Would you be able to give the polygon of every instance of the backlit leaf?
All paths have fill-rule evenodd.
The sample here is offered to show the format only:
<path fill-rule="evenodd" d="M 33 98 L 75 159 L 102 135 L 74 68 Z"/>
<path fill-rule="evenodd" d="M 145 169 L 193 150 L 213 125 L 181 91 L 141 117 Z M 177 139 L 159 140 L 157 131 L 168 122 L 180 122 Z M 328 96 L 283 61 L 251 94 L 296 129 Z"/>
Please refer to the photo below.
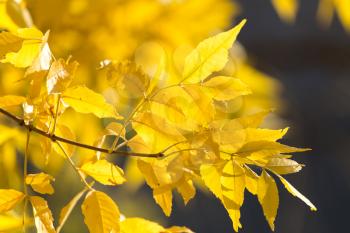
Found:
<path fill-rule="evenodd" d="M 245 172 L 243 168 L 238 164 L 234 161 L 231 160 L 226 163 L 223 169 L 220 181 L 222 188 L 223 196 L 231 200 L 235 203 L 240 206 L 242 205 L 244 200 L 245 180 Z"/>
<path fill-rule="evenodd" d="M 23 39 L 11 33 L 7 32 L 1 32 L 0 35 L 0 59 L 8 53 L 11 52 L 18 52 L 22 46 L 23 40 Z"/>
<path fill-rule="evenodd" d="M 91 113 L 100 118 L 114 118 L 119 119 L 121 118 L 117 113 L 113 106 L 107 103 L 103 96 L 95 92 L 84 86 L 76 86 L 68 88 L 63 94 L 62 97 L 63 101 L 71 107 L 76 111 L 80 113 Z"/>
<path fill-rule="evenodd" d="M 51 66 L 48 74 L 46 84 L 48 93 L 61 93 L 65 91 L 68 87 L 73 79 L 77 68 L 78 66 L 78 62 L 74 61 L 75 62 L 64 61 L 64 59 L 60 59 L 55 61 L 54 61 Z"/>
<path fill-rule="evenodd" d="M 276 157 L 278 158 L 271 158 L 267 164 L 266 165 L 267 168 L 274 171 L 275 172 L 282 175 L 287 174 L 299 172 L 302 168 L 302 165 L 293 160 L 285 158 L 280 158 Z"/>
<path fill-rule="evenodd" d="M 228 60 L 228 50 L 232 45 L 236 39 L 237 36 L 246 21 L 244 19 L 241 23 L 232 29 L 214 36 L 203 41 L 186 57 L 183 74 L 183 78 L 186 82 L 191 83 L 197 83 L 203 80 L 213 73 L 213 72 L 221 70 L 224 67 Z"/>
<path fill-rule="evenodd" d="M 84 164 L 83 165 L 80 169 L 82 171 L 86 174 L 92 177 L 99 182 L 105 185 L 118 185 L 123 183 L 126 181 L 124 177 L 124 173 L 122 169 L 116 165 L 113 164 L 107 161 L 102 159 L 103 160 L 98 160 L 94 162 L 88 162 Z"/>
<path fill-rule="evenodd" d="M 251 94 L 250 88 L 239 79 L 231 77 L 223 76 L 218 76 L 213 78 L 212 78 L 207 81 L 203 83 L 203 86 L 207 88 L 210 95 L 213 98 L 220 101 L 230 100 L 239 97 L 239 96 Z"/>
<path fill-rule="evenodd" d="M 184 180 L 178 184 L 177 189 L 179 193 L 180 193 L 183 198 L 185 204 L 186 204 L 195 196 L 196 192 L 196 190 L 194 186 L 192 181 L 190 180 Z"/>
<path fill-rule="evenodd" d="M 110 197 L 104 193 L 99 191 L 90 191 L 87 195 L 82 205 L 82 212 L 84 216 L 84 221 L 88 228 L 90 233 L 109 233 L 120 232 L 120 222 L 119 224 L 120 213 L 118 207 Z"/>
<path fill-rule="evenodd" d="M 38 233 L 54 233 L 56 232 L 53 225 L 53 219 L 51 211 L 48 206 L 46 200 L 38 196 L 33 196 L 29 198 L 33 208 L 33 212 L 35 223 L 36 228 Z"/>
<path fill-rule="evenodd" d="M 0 189 L 0 213 L 8 211 L 14 208 L 19 202 L 23 200 L 24 196 L 25 195 L 21 192 L 11 189 Z"/>
<path fill-rule="evenodd" d="M 43 36 L 42 32 L 35 28 L 23 28 L 18 30 L 16 35 L 24 40 L 23 44 L 21 48 L 18 52 L 13 52 L 7 53 L 5 58 L 1 62 L 11 63 L 12 64 L 17 67 L 24 68 L 32 65 L 34 60 L 35 60 L 46 42 L 47 41 L 43 41 Z"/>
<path fill-rule="evenodd" d="M 272 230 L 274 230 L 274 223 L 277 213 L 277 211 L 279 203 L 279 199 L 277 186 L 273 178 L 264 170 L 263 171 L 258 181 L 258 191 L 257 193 L 258 199 L 263 209 L 264 215 L 267 220 L 269 225 Z"/>
<path fill-rule="evenodd" d="M 160 189 L 155 188 L 154 190 L 153 188 L 153 196 L 157 204 L 161 207 L 163 211 L 166 216 L 170 216 L 170 215 L 172 211 L 172 201 L 173 197 L 172 195 L 172 191 L 168 189 L 158 188 Z"/>
<path fill-rule="evenodd" d="M 312 211 L 316 211 L 317 209 L 311 202 L 310 200 L 303 195 L 296 189 L 285 179 L 281 176 L 278 175 L 279 178 L 284 185 L 287 190 L 294 196 L 299 198 L 300 199 L 306 204 L 309 206 Z"/>
<path fill-rule="evenodd" d="M 19 106 L 23 104 L 26 100 L 26 98 L 21 96 L 8 95 L 6 96 L 1 96 L 0 99 L 0 106 L 1 108 L 8 107 Z"/>
<path fill-rule="evenodd" d="M 43 173 L 40 173 L 36 174 L 29 174 L 25 179 L 26 184 L 31 186 L 33 189 L 35 191 L 42 194 L 53 194 L 54 192 L 54 190 L 51 184 L 52 181 L 54 181 L 54 178 L 51 176 L 47 174 Z"/>

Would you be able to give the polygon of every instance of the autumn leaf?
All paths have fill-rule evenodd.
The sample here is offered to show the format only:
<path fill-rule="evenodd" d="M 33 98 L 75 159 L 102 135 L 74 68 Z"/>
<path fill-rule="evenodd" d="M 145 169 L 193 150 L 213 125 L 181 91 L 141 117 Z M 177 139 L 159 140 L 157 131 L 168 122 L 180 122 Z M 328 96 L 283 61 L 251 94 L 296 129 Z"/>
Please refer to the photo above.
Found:
<path fill-rule="evenodd" d="M 297 15 L 298 5 L 299 5 L 298 0 L 272 0 L 272 3 L 276 11 L 281 19 L 288 23 L 292 23 L 295 21 L 296 13 Z"/>
<path fill-rule="evenodd" d="M 221 179 L 220 180 L 222 187 L 223 196 L 224 196 L 236 203 L 237 205 L 241 206 L 243 203 L 244 198 L 245 182 L 245 172 L 243 168 L 238 164 L 234 161 L 231 160 L 226 163 L 222 171 Z"/>
<path fill-rule="evenodd" d="M 267 168 L 274 171 L 275 172 L 282 175 L 287 174 L 299 172 L 302 168 L 302 165 L 293 160 L 285 158 L 281 158 L 275 157 L 277 158 L 271 158 L 266 165 L 266 169 Z"/>
<path fill-rule="evenodd" d="M 29 198 L 32 205 L 36 229 L 37 229 L 38 233 L 54 233 L 56 232 L 53 225 L 53 219 L 51 211 L 48 206 L 47 202 L 42 198 L 38 196 L 33 196 Z"/>
<path fill-rule="evenodd" d="M 64 59 L 59 59 L 55 61 L 54 61 L 51 66 L 48 73 L 47 78 L 46 84 L 48 93 L 50 94 L 55 93 L 61 93 L 65 91 L 73 80 L 75 73 L 79 64 L 76 61 L 72 62 L 68 61 L 70 60 L 65 61 Z"/>
<path fill-rule="evenodd" d="M 92 177 L 99 182 L 105 185 L 119 185 L 125 182 L 124 173 L 122 169 L 116 165 L 115 165 L 111 163 L 106 160 L 102 159 L 103 160 L 98 160 L 94 162 L 88 162 L 82 165 L 83 166 L 79 169 L 83 172 L 88 175 Z"/>
<path fill-rule="evenodd" d="M 8 95 L 6 96 L 1 96 L 0 99 L 0 107 L 3 108 L 9 107 L 18 106 L 22 105 L 26 100 L 26 98 L 21 96 Z"/>
<path fill-rule="evenodd" d="M 21 49 L 17 52 L 13 52 L 7 53 L 5 57 L 1 62 L 10 63 L 17 67 L 22 68 L 28 67 L 32 65 L 34 61 L 37 57 L 40 52 L 45 46 L 46 41 L 42 32 L 35 28 L 21 28 L 17 30 L 16 35 L 24 40 Z"/>
<path fill-rule="evenodd" d="M 103 233 L 120 232 L 120 226 L 119 219 L 120 215 L 119 210 L 117 206 L 111 198 L 104 193 L 97 191 L 90 191 L 87 195 L 82 205 L 82 212 L 84 216 L 84 220 L 89 229 L 89 233 Z"/>
<path fill-rule="evenodd" d="M 54 190 L 51 184 L 52 181 L 54 181 L 54 178 L 51 176 L 47 174 L 43 173 L 40 173 L 36 174 L 29 174 L 25 179 L 26 184 L 31 186 L 33 189 L 35 191 L 42 194 L 53 194 L 54 192 Z"/>
<path fill-rule="evenodd" d="M 163 211 L 166 216 L 170 216 L 172 211 L 172 201 L 173 197 L 171 189 L 170 190 L 165 188 L 154 188 L 153 191 L 153 197 L 156 203 L 161 207 Z"/>
<path fill-rule="evenodd" d="M 205 79 L 212 73 L 220 70 L 224 67 L 228 60 L 228 50 L 232 45 L 235 40 L 241 29 L 244 25 L 246 21 L 244 19 L 241 23 L 232 29 L 205 40 L 198 45 L 196 49 L 191 52 L 186 58 L 183 74 L 183 80 L 189 83 L 197 83 Z"/>
<path fill-rule="evenodd" d="M 303 195 L 296 189 L 285 179 L 282 176 L 278 175 L 277 175 L 285 187 L 293 196 L 297 197 L 303 201 L 303 202 L 309 206 L 312 211 L 317 211 L 317 209 L 314 204 L 312 204 L 310 200 Z"/>
<path fill-rule="evenodd" d="M 24 40 L 21 38 L 9 32 L 1 32 L 0 35 L 0 58 L 3 58 L 7 53 L 14 52 L 18 52 L 22 46 L 22 44 Z"/>
<path fill-rule="evenodd" d="M 24 197 L 25 197 L 23 193 L 12 189 L 0 189 L 0 213 L 8 211 L 14 208 L 18 203 L 22 201 Z"/>
<path fill-rule="evenodd" d="M 103 96 L 95 92 L 84 86 L 76 86 L 66 89 L 62 96 L 62 98 L 65 103 L 71 107 L 76 111 L 80 113 L 91 113 L 100 118 L 110 118 L 121 119 L 112 105 L 108 104 L 105 100 Z"/>
<path fill-rule="evenodd" d="M 243 95 L 247 95 L 252 93 L 251 92 L 250 88 L 239 79 L 231 77 L 223 76 L 218 76 L 210 79 L 202 84 L 204 87 L 208 89 L 209 94 L 212 98 L 220 101 L 231 100 Z"/>
<path fill-rule="evenodd" d="M 120 63 L 111 64 L 107 66 L 107 78 L 109 82 L 110 86 L 116 89 L 119 95 L 123 94 L 123 97 L 135 98 L 139 98 L 144 96 L 150 84 L 150 77 L 143 71 L 141 67 L 137 66 L 134 62 L 129 61 L 119 62 Z"/>
<path fill-rule="evenodd" d="M 32 62 L 32 63 L 28 68 L 25 73 L 25 78 L 34 79 L 40 78 L 45 76 L 51 65 L 52 57 L 52 53 L 47 42 L 49 36 L 49 32 L 50 31 L 46 32 L 42 39 L 41 38 L 42 42 L 39 52 L 35 58 Z"/>
<path fill-rule="evenodd" d="M 274 223 L 277 213 L 277 211 L 279 203 L 279 199 L 277 186 L 273 178 L 264 170 L 263 171 L 258 181 L 258 189 L 257 194 L 259 202 L 261 205 L 263 209 L 264 215 L 266 218 L 271 229 L 274 230 L 275 226 L 274 227 Z"/>
<path fill-rule="evenodd" d="M 122 233 L 127 233 L 131 232 L 136 233 L 160 233 L 164 231 L 165 230 L 162 226 L 157 223 L 149 221 L 145 219 L 139 218 L 126 218 L 125 220 L 121 221 L 120 225 Z"/>
<path fill-rule="evenodd" d="M 128 232 L 137 233 L 193 233 L 191 230 L 185 227 L 181 227 L 175 226 L 168 228 L 167 229 L 157 223 L 141 218 L 127 218 L 124 220 L 122 220 L 120 224 L 121 228 L 121 233 L 130 233 Z"/>

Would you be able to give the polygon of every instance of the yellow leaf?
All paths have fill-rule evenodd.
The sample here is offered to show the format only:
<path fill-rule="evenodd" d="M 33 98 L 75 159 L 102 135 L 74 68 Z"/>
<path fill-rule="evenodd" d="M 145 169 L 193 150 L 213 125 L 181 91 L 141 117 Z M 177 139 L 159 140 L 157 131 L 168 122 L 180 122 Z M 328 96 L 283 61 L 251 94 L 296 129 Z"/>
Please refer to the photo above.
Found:
<path fill-rule="evenodd" d="M 125 138 L 126 131 L 122 124 L 114 122 L 109 123 L 106 127 L 107 132 L 108 131 L 110 135 L 120 136 L 121 138 Z"/>
<path fill-rule="evenodd" d="M 6 96 L 1 96 L 0 99 L 0 107 L 3 108 L 17 106 L 22 105 L 26 100 L 26 98 L 21 96 L 8 95 Z"/>
<path fill-rule="evenodd" d="M 177 189 L 179 193 L 180 193 L 183 198 L 185 205 L 195 196 L 196 192 L 196 190 L 194 186 L 192 181 L 190 180 L 184 180 L 177 184 Z"/>
<path fill-rule="evenodd" d="M 88 189 L 84 189 L 73 197 L 71 201 L 65 206 L 62 209 L 60 213 L 59 224 L 59 225 L 57 228 L 57 232 L 60 232 L 64 224 L 73 210 L 76 204 L 85 193 L 87 190 Z"/>
<path fill-rule="evenodd" d="M 338 13 L 339 18 L 341 21 L 344 27 L 347 31 L 348 32 L 350 32 L 350 14 L 348 9 L 350 9 L 350 2 L 346 0 L 336 0 L 334 4 L 335 4 L 337 15 Z"/>
<path fill-rule="evenodd" d="M 209 189 L 217 198 L 221 200 L 222 198 L 222 190 L 220 182 L 217 182 L 220 180 L 221 174 L 218 169 L 215 166 L 207 164 L 203 164 L 202 166 L 201 164 L 200 171 L 201 177 L 203 180 L 205 184 Z"/>
<path fill-rule="evenodd" d="M 186 105 L 182 105 L 182 109 L 185 114 L 186 118 L 192 120 L 196 123 L 203 126 L 207 126 L 209 122 L 213 120 L 215 115 L 215 109 L 213 105 L 212 99 L 208 96 L 206 94 L 198 85 L 186 85 L 181 88 L 184 90 L 185 94 L 177 98 L 180 99 L 186 97 Z"/>
<path fill-rule="evenodd" d="M 75 141 L 76 138 L 75 135 L 70 128 L 65 125 L 61 124 L 57 124 L 56 126 L 55 133 L 56 135 L 70 140 Z M 75 150 L 75 146 L 72 145 L 67 143 L 61 143 L 61 144 L 68 156 L 72 156 Z M 54 150 L 65 158 L 61 149 L 55 142 L 53 145 Z"/>
<path fill-rule="evenodd" d="M 33 28 L 21 28 L 23 29 L 18 29 L 17 34 L 17 36 L 23 38 L 24 40 L 23 44 L 21 48 L 18 52 L 13 52 L 7 53 L 5 58 L 0 62 L 10 63 L 17 67 L 22 68 L 24 68 L 32 65 L 34 60 L 36 59 L 46 41 L 43 41 L 43 36 L 42 32 L 37 29 Z"/>
<path fill-rule="evenodd" d="M 240 210 L 240 208 L 241 206 L 237 204 L 232 200 L 225 196 L 224 195 L 222 201 L 230 217 L 233 224 L 233 227 L 236 232 L 242 227 L 240 220 L 241 215 Z"/>
<path fill-rule="evenodd" d="M 277 211 L 279 203 L 279 198 L 277 186 L 273 178 L 264 170 L 263 171 L 258 181 L 258 190 L 257 194 L 259 202 L 261 205 L 263 209 L 264 215 L 271 229 L 274 230 L 274 223 L 277 213 Z"/>
<path fill-rule="evenodd" d="M 277 174 L 276 174 L 284 185 L 287 190 L 294 196 L 299 198 L 300 199 L 306 204 L 309 206 L 312 211 L 317 211 L 317 208 L 312 204 L 310 200 L 303 195 L 295 188 L 285 179 L 281 176 Z"/>
<path fill-rule="evenodd" d="M 134 136 L 134 137 L 130 139 L 127 143 L 128 147 L 130 147 L 131 150 L 138 153 L 150 153 L 152 152 L 152 148 L 148 145 L 146 143 L 142 138 L 141 136 L 137 135 Z"/>
<path fill-rule="evenodd" d="M 257 141 L 255 142 L 249 142 L 237 151 L 237 154 L 244 157 L 249 156 L 252 158 L 264 158 L 279 154 L 280 153 L 286 153 L 301 152 L 310 150 L 308 149 L 307 149 L 292 147 L 281 144 L 277 142 L 265 141 Z"/>
<path fill-rule="evenodd" d="M 31 186 L 33 189 L 35 191 L 42 194 L 53 194 L 54 192 L 54 190 L 51 184 L 51 182 L 55 180 L 53 177 L 47 174 L 43 173 L 39 173 L 37 174 L 29 174 L 25 179 L 26 184 Z"/>
<path fill-rule="evenodd" d="M 47 78 L 46 84 L 48 93 L 50 94 L 55 93 L 61 93 L 65 91 L 68 87 L 73 79 L 79 63 L 75 61 L 74 62 L 64 61 L 64 59 L 59 59 L 55 61 L 54 61 L 51 66 L 48 73 Z"/>
<path fill-rule="evenodd" d="M 42 43 L 38 54 L 32 62 L 32 63 L 25 73 L 25 77 L 28 78 L 35 79 L 33 78 L 44 77 L 46 74 L 50 67 L 52 58 L 52 53 L 47 42 L 49 36 L 49 32 L 50 31 L 46 32 L 42 39 Z"/>
<path fill-rule="evenodd" d="M 140 98 L 144 96 L 150 84 L 150 77 L 138 66 L 134 62 L 128 61 L 118 63 L 109 65 L 107 68 L 108 72 L 107 73 L 107 77 L 110 85 L 116 89 L 119 95 L 124 95 L 121 97 L 128 98 Z"/>
<path fill-rule="evenodd" d="M 112 105 L 108 104 L 105 100 L 103 96 L 95 92 L 84 86 L 76 86 L 68 88 L 63 94 L 62 97 L 63 101 L 71 107 L 76 111 L 80 113 L 91 113 L 100 118 L 110 118 L 121 119 Z"/>
<path fill-rule="evenodd" d="M 239 79 L 231 77 L 225 76 L 216 76 L 203 83 L 203 86 L 207 89 L 210 96 L 215 99 L 221 101 L 231 100 L 243 95 L 247 95 L 252 93 L 248 86 Z"/>
<path fill-rule="evenodd" d="M 302 168 L 302 165 L 293 160 L 285 158 L 280 158 L 276 157 L 278 158 L 271 158 L 266 165 L 267 168 L 274 171 L 275 172 L 282 175 L 287 174 L 299 172 Z"/>
<path fill-rule="evenodd" d="M 35 223 L 36 228 L 38 233 L 54 233 L 56 232 L 53 225 L 53 219 L 51 211 L 48 206 L 47 202 L 42 198 L 38 196 L 33 196 L 29 198 L 33 208 L 33 212 Z"/>
<path fill-rule="evenodd" d="M 7 53 L 12 52 L 17 52 L 21 49 L 23 41 L 23 39 L 11 33 L 7 32 L 1 32 L 0 35 L 0 59 L 2 59 Z"/>
<path fill-rule="evenodd" d="M 247 166 L 244 167 L 245 171 L 245 175 L 246 180 L 245 181 L 247 190 L 254 195 L 258 194 L 257 193 L 258 185 L 258 180 L 259 176 L 251 169 Z"/>
<path fill-rule="evenodd" d="M 7 1 L 3 1 L 5 2 L 0 2 L 0 27 L 4 29 L 6 29 L 12 32 L 17 30 L 20 27 L 12 20 L 7 11 L 8 11 L 6 5 L 7 7 Z"/>
<path fill-rule="evenodd" d="M 0 213 L 8 211 L 12 209 L 21 201 L 22 201 L 25 196 L 23 193 L 12 189 L 0 189 Z"/>
<path fill-rule="evenodd" d="M 157 223 L 141 218 L 125 218 L 127 219 L 121 221 L 120 226 L 121 224 L 121 233 L 193 233 L 189 228 L 183 227 L 174 226 L 166 229 Z"/>
<path fill-rule="evenodd" d="M 18 230 L 22 228 L 23 226 L 23 218 L 22 216 L 8 215 L 0 215 L 0 232 L 19 232 Z"/>
<path fill-rule="evenodd" d="M 120 222 L 121 233 L 161 233 L 165 231 L 165 230 L 162 226 L 157 223 L 149 221 L 145 219 L 139 218 L 126 218 L 126 219 Z"/>
<path fill-rule="evenodd" d="M 167 88 L 162 91 L 158 92 L 158 94 L 151 99 L 151 109 L 152 113 L 161 117 L 180 128 L 187 130 L 195 130 L 201 125 L 207 125 L 210 121 L 214 119 L 215 111 L 212 98 L 206 94 L 205 89 L 198 85 L 185 85 L 181 87 L 179 86 L 174 86 L 170 88 Z"/>
<path fill-rule="evenodd" d="M 120 224 L 119 220 L 120 218 L 120 214 L 119 210 L 117 206 L 114 202 L 109 196 L 102 192 L 96 191 L 90 191 L 87 195 L 82 205 L 82 212 L 84 216 L 84 221 L 88 228 L 90 233 L 116 233 L 120 232 Z"/>
<path fill-rule="evenodd" d="M 197 83 L 203 80 L 213 73 L 213 72 L 221 70 L 226 64 L 228 60 L 228 50 L 232 45 L 236 39 L 237 36 L 244 24 L 245 24 L 246 20 L 243 20 L 239 25 L 228 31 L 219 34 L 203 41 L 187 56 L 185 61 L 183 75 L 183 81 L 190 83 Z"/>
<path fill-rule="evenodd" d="M 151 113 L 145 112 L 136 115 L 133 120 L 132 126 L 137 133 L 143 140 L 150 149 L 154 152 L 159 152 L 171 145 L 180 141 L 184 141 L 185 139 L 177 128 L 167 122 L 165 119 Z"/>
<path fill-rule="evenodd" d="M 270 112 L 271 111 L 263 111 L 253 114 L 234 119 L 234 121 L 235 121 L 240 124 L 243 128 L 256 128 L 260 126 L 265 118 Z"/>
<path fill-rule="evenodd" d="M 166 232 L 163 233 L 194 233 L 194 232 L 190 230 L 190 229 L 186 227 L 173 226 L 171 227 L 166 229 Z"/>
<path fill-rule="evenodd" d="M 157 204 L 161 207 L 163 211 L 166 216 L 170 216 L 170 215 L 172 211 L 172 191 L 168 189 L 158 188 L 154 188 L 153 191 L 153 196 Z"/>
<path fill-rule="evenodd" d="M 272 3 L 280 18 L 286 22 L 289 23 L 293 23 L 295 20 L 296 15 L 298 8 L 298 0 L 272 0 Z"/>
<path fill-rule="evenodd" d="M 244 200 L 245 180 L 245 172 L 244 170 L 237 162 L 230 160 L 225 165 L 222 171 L 222 175 L 221 176 L 220 181 L 222 188 L 223 196 L 231 200 L 240 207 L 242 205 Z"/>
<path fill-rule="evenodd" d="M 258 141 L 275 141 L 280 139 L 287 133 L 288 129 L 288 128 L 276 130 L 255 128 L 247 128 L 249 129 L 245 129 L 246 135 L 246 140 L 247 142 Z"/>
<path fill-rule="evenodd" d="M 21 27 L 31 27 L 33 24 L 31 16 L 28 10 L 25 6 L 24 1 L 20 0 L 7 0 L 6 3 L 6 10 L 8 14 L 14 22 L 16 24 Z"/>
<path fill-rule="evenodd" d="M 124 177 L 124 173 L 122 169 L 116 165 L 115 165 L 111 163 L 106 160 L 98 160 L 95 162 L 91 162 L 91 161 L 84 164 L 83 165 L 80 169 L 82 171 L 86 174 L 92 177 L 99 182 L 105 185 L 118 185 L 123 183 L 126 181 Z"/>
<path fill-rule="evenodd" d="M 162 185 L 167 185 L 171 183 L 171 178 L 170 174 L 168 174 L 166 165 L 167 164 L 163 163 L 163 160 L 148 162 L 139 159 L 137 162 L 138 167 L 140 171 L 143 175 L 148 185 L 152 188 L 156 188 Z"/>

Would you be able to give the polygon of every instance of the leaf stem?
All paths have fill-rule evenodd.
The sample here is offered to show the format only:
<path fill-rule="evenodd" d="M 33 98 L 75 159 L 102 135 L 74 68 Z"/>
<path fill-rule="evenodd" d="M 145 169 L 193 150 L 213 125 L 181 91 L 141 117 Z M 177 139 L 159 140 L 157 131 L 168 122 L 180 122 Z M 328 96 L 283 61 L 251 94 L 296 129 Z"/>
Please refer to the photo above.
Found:
<path fill-rule="evenodd" d="M 58 112 L 60 104 L 60 99 L 61 97 L 59 93 L 58 98 L 56 106 L 55 114 L 54 118 L 54 122 L 53 127 L 51 133 L 52 135 L 55 134 L 56 125 L 58 116 Z"/>
<path fill-rule="evenodd" d="M 137 112 L 144 103 L 147 97 L 145 97 L 140 100 L 140 101 L 124 122 L 121 129 L 120 130 L 117 136 L 114 140 L 112 145 L 111 148 L 112 151 L 117 149 L 117 144 L 119 139 L 122 132 L 130 122 L 130 121 L 132 118 Z"/>
<path fill-rule="evenodd" d="M 28 171 L 28 166 L 29 150 L 30 132 L 30 130 L 27 130 L 26 144 L 25 149 L 24 156 L 23 175 L 23 188 L 25 196 L 24 204 L 23 209 L 23 217 L 22 221 L 23 231 L 25 233 L 26 229 L 25 224 L 25 219 L 27 207 L 28 197 L 28 191 L 26 181 L 26 179 Z"/>
<path fill-rule="evenodd" d="M 97 147 L 81 143 L 61 137 L 58 136 L 54 134 L 51 134 L 35 127 L 34 126 L 29 124 L 25 124 L 24 120 L 20 118 L 1 108 L 0 109 L 0 113 L 1 113 L 15 121 L 21 126 L 28 129 L 30 131 L 32 131 L 50 139 L 53 141 L 58 141 L 70 144 L 78 147 L 100 152 L 108 154 L 114 154 L 122 156 L 146 157 L 152 157 L 157 158 L 164 157 L 164 154 L 160 152 L 158 153 L 140 153 L 125 151 L 116 150 L 112 150 L 104 148 Z"/>
<path fill-rule="evenodd" d="M 81 180 L 84 184 L 89 190 L 94 191 L 94 189 L 86 182 L 85 178 L 79 170 L 74 163 L 74 162 L 70 157 L 60 142 L 56 141 L 56 143 L 60 148 L 64 154 L 70 164 L 77 174 L 80 176 Z"/>

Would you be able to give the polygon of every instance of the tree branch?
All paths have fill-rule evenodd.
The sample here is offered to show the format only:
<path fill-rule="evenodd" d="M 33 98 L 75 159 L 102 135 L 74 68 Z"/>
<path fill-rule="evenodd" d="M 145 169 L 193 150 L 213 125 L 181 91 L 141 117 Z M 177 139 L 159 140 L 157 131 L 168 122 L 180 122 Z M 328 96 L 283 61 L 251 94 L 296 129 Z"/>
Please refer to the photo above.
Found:
<path fill-rule="evenodd" d="M 25 124 L 24 120 L 1 108 L 0 109 L 0 113 L 1 113 L 11 119 L 18 123 L 21 126 L 26 128 L 30 131 L 32 131 L 50 139 L 53 141 L 58 141 L 76 146 L 78 147 L 100 152 L 108 154 L 114 154 L 124 156 L 145 157 L 152 157 L 157 158 L 164 157 L 164 154 L 162 152 L 156 153 L 140 153 L 124 151 L 116 150 L 110 151 L 109 149 L 101 148 L 81 143 L 64 138 L 58 136 L 54 134 L 51 134 L 35 127 L 34 126 L 29 124 Z"/>

